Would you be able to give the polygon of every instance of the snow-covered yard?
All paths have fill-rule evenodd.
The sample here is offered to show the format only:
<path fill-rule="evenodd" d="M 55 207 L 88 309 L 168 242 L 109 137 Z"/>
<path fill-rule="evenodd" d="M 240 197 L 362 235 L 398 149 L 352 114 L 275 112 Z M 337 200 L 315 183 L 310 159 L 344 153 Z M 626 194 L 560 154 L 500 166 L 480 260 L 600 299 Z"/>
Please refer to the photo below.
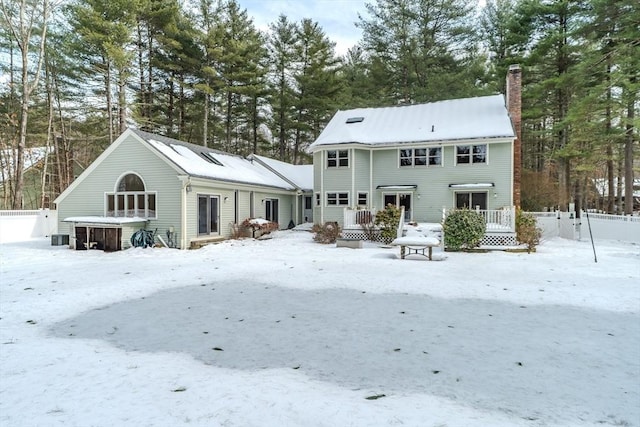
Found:
<path fill-rule="evenodd" d="M 315 244 L 308 232 L 276 232 L 271 240 L 229 241 L 195 251 L 132 249 L 120 252 L 74 251 L 38 240 L 0 245 L 0 424 L 4 426 L 383 426 L 640 426 L 640 245 L 597 240 L 598 263 L 594 263 L 591 243 L 556 239 L 542 243 L 537 253 L 447 253 L 444 261 L 428 261 L 420 256 L 399 260 L 399 249 L 366 244 L 363 250 Z"/>

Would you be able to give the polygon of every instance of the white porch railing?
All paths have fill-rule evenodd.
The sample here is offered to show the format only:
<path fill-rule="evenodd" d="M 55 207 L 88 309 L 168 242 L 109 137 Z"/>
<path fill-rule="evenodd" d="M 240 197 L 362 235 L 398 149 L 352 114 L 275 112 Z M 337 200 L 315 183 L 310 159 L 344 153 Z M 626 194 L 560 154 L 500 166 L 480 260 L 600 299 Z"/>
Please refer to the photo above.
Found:
<path fill-rule="evenodd" d="M 474 210 L 482 216 L 485 220 L 487 232 L 515 232 L 515 206 L 505 207 L 501 209 L 493 210 L 482 210 L 478 208 Z M 443 220 L 451 209 L 443 208 Z"/>
<path fill-rule="evenodd" d="M 476 211 L 484 217 L 486 225 L 486 232 L 515 232 L 515 207 L 511 206 L 495 210 L 484 210 L 476 209 Z M 343 228 L 347 229 L 352 228 L 360 228 L 361 224 L 367 224 L 373 222 L 377 210 L 371 209 L 353 209 L 345 208 L 343 216 Z M 451 209 L 443 208 L 443 220 Z"/>
<path fill-rule="evenodd" d="M 360 228 L 362 224 L 369 224 L 373 222 L 376 213 L 376 209 L 353 209 L 345 208 L 343 212 L 343 228 Z"/>

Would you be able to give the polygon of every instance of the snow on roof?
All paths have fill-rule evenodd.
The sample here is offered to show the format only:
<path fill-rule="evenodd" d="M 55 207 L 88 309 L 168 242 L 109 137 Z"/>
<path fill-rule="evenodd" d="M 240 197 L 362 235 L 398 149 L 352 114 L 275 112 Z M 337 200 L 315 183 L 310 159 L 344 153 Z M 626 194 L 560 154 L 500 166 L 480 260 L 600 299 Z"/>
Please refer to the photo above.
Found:
<path fill-rule="evenodd" d="M 296 165 L 257 155 L 252 156 L 256 158 L 281 175 L 285 177 L 292 182 L 299 188 L 303 190 L 313 190 L 313 165 Z"/>
<path fill-rule="evenodd" d="M 90 224 L 112 224 L 116 225 L 132 223 L 137 223 L 146 222 L 149 220 L 144 218 L 138 217 L 114 217 L 92 216 L 79 216 L 75 217 L 69 217 L 64 219 L 63 222 L 87 223 Z"/>
<path fill-rule="evenodd" d="M 293 186 L 260 164 L 251 162 L 243 157 L 222 152 L 208 148 L 137 130 L 133 131 L 188 174 L 194 176 L 232 182 L 280 188 L 290 190 L 294 189 Z"/>
<path fill-rule="evenodd" d="M 45 158 L 47 152 L 52 153 L 54 148 L 50 147 L 34 147 L 32 148 L 26 148 L 23 153 L 24 163 L 23 171 L 27 170 Z M 14 172 L 14 163 L 17 155 L 15 150 L 7 149 L 2 151 L 0 157 L 2 172 L 0 175 L 0 182 L 2 182 L 6 179 L 10 179 Z"/>
<path fill-rule="evenodd" d="M 313 152 L 323 145 L 354 143 L 372 145 L 488 138 L 511 138 L 515 136 L 502 94 L 489 96 L 441 101 L 423 104 L 378 108 L 364 108 L 341 111 L 337 112 L 317 139 L 308 149 Z"/>

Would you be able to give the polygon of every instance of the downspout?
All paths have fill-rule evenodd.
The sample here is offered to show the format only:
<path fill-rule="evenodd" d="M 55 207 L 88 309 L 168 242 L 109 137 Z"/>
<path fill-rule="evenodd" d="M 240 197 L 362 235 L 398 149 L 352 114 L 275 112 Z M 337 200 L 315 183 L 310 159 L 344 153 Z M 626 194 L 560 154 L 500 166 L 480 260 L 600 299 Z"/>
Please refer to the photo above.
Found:
<path fill-rule="evenodd" d="M 300 194 L 300 190 L 296 190 L 295 205 L 295 212 L 294 223 L 297 225 L 300 223 L 298 222 L 301 217 L 299 210 L 299 201 L 301 196 Z"/>
<path fill-rule="evenodd" d="M 352 158 L 351 165 L 352 172 L 351 175 L 352 175 L 351 180 L 351 200 L 352 204 L 351 207 L 355 209 L 356 207 L 356 203 L 354 203 L 354 199 L 357 203 L 357 198 L 355 192 L 355 149 L 350 149 L 351 155 L 351 160 Z"/>
<path fill-rule="evenodd" d="M 369 151 L 370 157 L 369 162 L 370 174 L 369 172 L 370 177 L 369 192 L 369 209 L 371 210 L 373 209 L 375 205 L 373 203 L 373 167 L 373 151 L 370 147 Z"/>
<path fill-rule="evenodd" d="M 325 157 L 325 153 L 323 150 L 319 152 L 321 157 L 320 184 L 320 224 L 324 224 L 324 179 Z"/>
<path fill-rule="evenodd" d="M 181 192 L 181 211 L 180 244 L 180 249 L 187 249 L 187 189 L 191 184 L 190 178 L 188 176 L 185 180 L 184 176 L 179 178 L 183 181 Z"/>

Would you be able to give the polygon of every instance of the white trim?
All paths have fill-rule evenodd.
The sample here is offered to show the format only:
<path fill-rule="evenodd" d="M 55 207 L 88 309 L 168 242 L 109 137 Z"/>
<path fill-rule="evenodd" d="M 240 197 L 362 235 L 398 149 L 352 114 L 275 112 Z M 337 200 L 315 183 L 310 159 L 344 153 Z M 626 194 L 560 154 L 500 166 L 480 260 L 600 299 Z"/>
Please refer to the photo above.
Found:
<path fill-rule="evenodd" d="M 142 181 L 144 189 L 145 192 L 147 188 L 146 182 L 140 173 L 130 170 L 125 172 L 118 176 L 114 185 L 114 187 L 113 193 L 119 192 L 118 189 L 119 184 L 122 179 L 126 176 L 130 174 L 135 175 Z"/>
<path fill-rule="evenodd" d="M 348 191 L 327 191 L 324 195 L 324 203 L 326 207 L 331 208 L 344 208 L 350 206 L 351 198 L 350 194 L 352 194 Z M 330 194 L 335 194 L 336 196 L 336 204 L 331 206 L 328 202 L 328 195 Z M 346 204 L 342 204 L 338 203 L 340 199 L 338 195 L 340 194 L 344 194 L 345 192 L 347 195 L 347 202 Z"/>
<path fill-rule="evenodd" d="M 127 128 L 109 147 L 98 156 L 96 160 L 89 165 L 59 196 L 54 199 L 53 203 L 58 204 L 68 196 L 77 187 L 107 158 L 129 137 L 132 137 L 149 149 L 167 164 L 179 173 L 183 174 L 187 173 L 181 169 L 162 154 L 155 149 L 148 143 L 131 129 Z"/>
<path fill-rule="evenodd" d="M 325 165 L 327 169 L 331 168 L 332 169 L 347 169 L 351 167 L 351 163 L 352 159 L 349 157 L 353 157 L 351 155 L 352 147 L 342 148 L 329 149 L 325 150 L 324 156 L 326 161 Z M 347 166 L 341 166 L 340 163 L 341 156 L 340 158 L 339 154 L 342 150 L 347 153 Z M 336 152 L 335 162 L 336 160 L 336 166 L 329 166 L 329 160 L 328 155 L 332 151 Z"/>
<path fill-rule="evenodd" d="M 454 147 L 454 167 L 459 165 L 463 166 L 480 165 L 489 165 L 489 144 L 481 143 L 476 144 L 456 144 Z M 473 162 L 473 146 L 479 146 L 482 145 L 486 145 L 485 162 Z M 457 147 L 470 146 L 469 159 L 469 163 L 458 163 Z"/>
<path fill-rule="evenodd" d="M 367 208 L 370 204 L 370 200 L 369 193 L 368 191 L 358 191 L 354 193 L 356 195 L 355 200 L 355 205 L 356 207 L 363 206 Z M 359 204 L 360 194 L 364 194 L 366 199 L 366 203 L 363 205 Z"/>
<path fill-rule="evenodd" d="M 373 144 L 361 143 L 343 143 L 323 144 L 312 148 L 309 152 L 314 153 L 322 151 L 341 149 L 357 149 L 384 150 L 395 149 L 403 147 L 440 146 L 471 145 L 493 144 L 500 143 L 513 143 L 515 137 L 502 136 L 504 137 L 486 138 L 469 138 L 453 140 L 417 141 L 406 142 L 400 141 L 382 144 L 380 143 Z"/>
<path fill-rule="evenodd" d="M 454 190 L 461 189 L 483 189 L 494 188 L 496 184 L 492 183 L 465 183 L 463 184 L 449 184 L 449 188 Z"/>

